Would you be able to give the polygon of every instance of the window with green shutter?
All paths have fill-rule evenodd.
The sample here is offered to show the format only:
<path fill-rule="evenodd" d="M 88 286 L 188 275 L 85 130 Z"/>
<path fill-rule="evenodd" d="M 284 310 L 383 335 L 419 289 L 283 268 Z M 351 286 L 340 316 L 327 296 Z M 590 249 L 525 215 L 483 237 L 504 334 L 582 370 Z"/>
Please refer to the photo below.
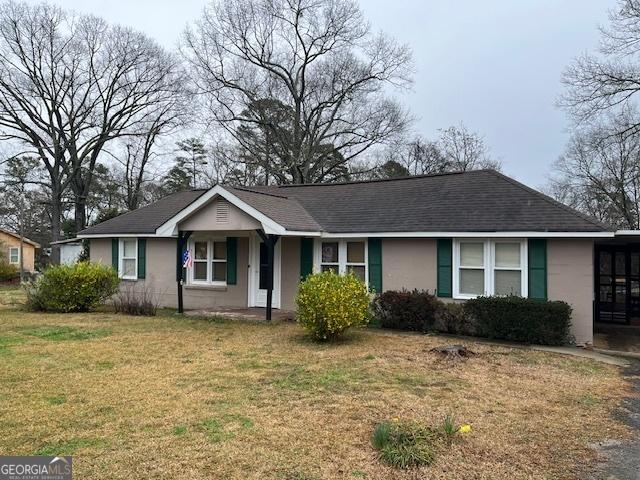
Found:
<path fill-rule="evenodd" d="M 371 290 L 377 293 L 381 293 L 383 288 L 382 275 L 382 242 L 380 238 L 368 238 L 368 265 L 369 287 Z"/>
<path fill-rule="evenodd" d="M 437 294 L 439 297 L 448 298 L 452 297 L 452 238 L 437 239 Z"/>
<path fill-rule="evenodd" d="M 140 238 L 137 243 L 138 245 L 138 260 L 137 258 L 138 266 L 138 270 L 137 275 L 138 279 L 146 279 L 146 239 Z"/>
<path fill-rule="evenodd" d="M 528 294 L 529 298 L 547 300 L 547 244 L 546 239 L 529 239 L 528 244 Z"/>
<path fill-rule="evenodd" d="M 227 259 L 227 277 L 226 281 L 227 285 L 237 285 L 237 238 L 233 237 L 229 237 L 226 239 Z"/>
<path fill-rule="evenodd" d="M 119 271 L 119 239 L 117 238 L 112 238 L 111 242 L 112 250 L 112 267 L 117 271 Z"/>
<path fill-rule="evenodd" d="M 310 274 L 313 272 L 313 250 L 314 240 L 311 238 L 305 238 L 301 238 L 300 251 L 300 279 L 303 280 Z"/>

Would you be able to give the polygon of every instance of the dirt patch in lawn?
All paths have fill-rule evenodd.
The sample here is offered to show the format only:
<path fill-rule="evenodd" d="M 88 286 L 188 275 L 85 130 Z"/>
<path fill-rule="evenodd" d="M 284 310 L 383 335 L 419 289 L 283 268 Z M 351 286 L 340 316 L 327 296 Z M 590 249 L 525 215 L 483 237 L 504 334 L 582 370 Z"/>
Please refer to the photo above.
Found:
<path fill-rule="evenodd" d="M 0 450 L 9 454 L 72 454 L 77 478 L 202 478 L 257 479 L 572 478 L 597 461 L 597 453 L 588 446 L 604 439 L 628 438 L 630 429 L 611 415 L 630 389 L 617 367 L 548 353 L 468 343 L 476 355 L 466 361 L 444 362 L 428 349 L 454 341 L 439 337 L 360 330 L 342 342 L 320 345 L 307 340 L 296 325 L 287 323 L 265 324 L 175 317 L 137 318 L 100 313 L 85 315 L 42 315 L 6 310 L 0 314 Z M 381 421 L 397 419 L 429 425 L 439 424 L 449 414 L 459 423 L 471 423 L 472 433 L 456 439 L 430 466 L 398 471 L 380 462 L 371 442 L 373 430 Z"/>

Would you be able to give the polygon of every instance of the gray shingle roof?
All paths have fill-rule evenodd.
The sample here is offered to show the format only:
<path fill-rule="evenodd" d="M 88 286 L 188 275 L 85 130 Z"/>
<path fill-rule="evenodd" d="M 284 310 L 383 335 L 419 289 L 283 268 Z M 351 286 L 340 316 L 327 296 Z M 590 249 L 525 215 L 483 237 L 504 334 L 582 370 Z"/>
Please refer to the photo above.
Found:
<path fill-rule="evenodd" d="M 419 232 L 526 232 L 602 232 L 610 228 L 506 176 L 491 170 L 476 171 L 335 184 L 240 187 L 227 189 L 242 200 L 289 230 L 310 231 L 323 231 L 333 233 Z M 154 233 L 155 229 L 199 197 L 205 191 L 190 191 L 169 196 L 151 205 L 121 216 L 85 230 L 82 234 Z"/>
<path fill-rule="evenodd" d="M 257 191 L 252 188 L 226 188 L 232 193 L 246 203 L 252 206 L 276 222 L 284 226 L 289 230 L 300 231 L 318 231 L 322 229 L 321 227 L 301 204 L 296 199 L 287 197 L 276 193 L 268 193 Z"/>
<path fill-rule="evenodd" d="M 79 233 L 83 235 L 134 234 L 140 233 L 149 234 L 155 233 L 156 229 L 172 217 L 188 206 L 207 190 L 194 190 L 176 193 L 165 197 L 149 205 L 105 221 L 97 225 L 87 228 Z"/>

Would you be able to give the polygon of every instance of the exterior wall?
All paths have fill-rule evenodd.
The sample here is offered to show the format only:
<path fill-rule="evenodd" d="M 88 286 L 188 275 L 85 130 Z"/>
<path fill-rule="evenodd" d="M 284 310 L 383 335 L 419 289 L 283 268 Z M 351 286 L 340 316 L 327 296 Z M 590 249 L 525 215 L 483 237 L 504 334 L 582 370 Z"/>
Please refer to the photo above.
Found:
<path fill-rule="evenodd" d="M 121 290 L 132 288 L 136 290 L 148 289 L 158 300 L 161 307 L 177 308 L 176 257 L 176 239 L 168 239 L 148 238 L 146 246 L 146 280 L 123 280 L 121 284 Z M 238 242 L 237 284 L 224 287 L 192 286 L 184 285 L 183 290 L 184 305 L 185 309 L 207 309 L 221 307 L 236 307 L 243 308 L 247 307 L 248 289 L 248 273 L 249 241 L 248 237 L 239 237 Z M 90 255 L 91 261 L 100 262 L 111 266 L 111 239 L 91 239 L 90 244 Z"/>
<path fill-rule="evenodd" d="M 180 225 L 180 230 L 189 231 L 217 231 L 224 230 L 229 231 L 254 230 L 261 228 L 261 224 L 256 220 L 225 200 L 216 199 L 205 206 L 183 221 Z M 217 214 L 217 207 L 222 203 L 228 207 L 228 215 L 225 221 L 219 221 Z"/>
<path fill-rule="evenodd" d="M 383 279 L 382 284 L 383 290 L 419 289 L 428 290 L 433 294 L 437 286 L 437 243 L 435 239 L 397 239 L 382 239 L 382 271 Z"/>
<path fill-rule="evenodd" d="M 281 309 L 286 310 L 295 310 L 295 296 L 296 296 L 300 279 L 300 243 L 301 241 L 299 237 L 283 237 L 279 240 L 282 242 L 281 249 Z"/>
<path fill-rule="evenodd" d="M 594 290 L 593 275 L 593 241 L 588 239 L 547 239 L 547 254 L 548 296 L 549 300 L 562 300 L 572 305 L 572 326 L 571 331 L 579 345 L 593 342 L 593 294 Z"/>
<path fill-rule="evenodd" d="M 20 247 L 20 239 L 11 235 L 1 232 L 0 233 L 0 245 L 4 249 L 1 253 L 4 259 L 8 264 L 10 257 L 10 247 Z M 35 249 L 33 245 L 27 243 L 23 243 L 23 255 L 24 259 L 23 263 L 23 267 L 26 272 L 35 272 Z M 17 264 L 12 264 L 18 269 L 20 265 L 18 262 Z"/>

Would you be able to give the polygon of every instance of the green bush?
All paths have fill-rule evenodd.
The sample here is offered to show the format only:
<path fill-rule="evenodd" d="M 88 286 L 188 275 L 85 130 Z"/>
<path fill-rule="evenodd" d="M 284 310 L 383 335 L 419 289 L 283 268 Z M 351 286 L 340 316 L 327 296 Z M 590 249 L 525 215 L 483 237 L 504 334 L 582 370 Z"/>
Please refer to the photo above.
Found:
<path fill-rule="evenodd" d="M 430 465 L 435 461 L 437 453 L 448 446 L 459 430 L 449 416 L 442 425 L 434 426 L 425 426 L 416 422 L 398 421 L 380 423 L 375 427 L 372 439 L 372 443 L 375 449 L 379 451 L 379 458 L 385 463 L 396 468 L 405 468 Z"/>
<path fill-rule="evenodd" d="M 17 280 L 19 277 L 19 270 L 15 266 L 8 263 L 0 260 L 0 282 L 11 282 Z"/>
<path fill-rule="evenodd" d="M 426 291 L 417 289 L 412 291 L 385 291 L 374 298 L 372 307 L 374 315 L 382 328 L 425 332 L 433 329 L 434 324 L 441 310 L 445 308 L 443 303 L 435 296 Z"/>
<path fill-rule="evenodd" d="M 27 287 L 27 307 L 33 310 L 64 312 L 85 312 L 100 305 L 117 292 L 120 281 L 116 272 L 113 268 L 101 264 L 86 262 L 79 262 L 74 264 L 49 267 L 38 280 Z"/>
<path fill-rule="evenodd" d="M 464 306 L 465 311 L 472 317 L 480 336 L 534 344 L 557 345 L 562 345 L 570 342 L 571 308 L 567 303 L 559 301 L 545 301 L 514 296 L 506 297 L 480 297 L 467 301 Z"/>
<path fill-rule="evenodd" d="M 307 276 L 305 280 L 300 283 L 296 299 L 298 323 L 313 335 L 316 339 L 324 340 L 339 336 L 348 328 L 366 325 L 369 318 L 368 312 L 370 300 L 366 285 L 353 274 L 341 275 L 328 271 Z"/>
<path fill-rule="evenodd" d="M 433 330 L 440 332 L 461 335 L 469 335 L 474 336 L 478 334 L 475 323 L 466 310 L 463 303 L 443 303 L 443 307 L 436 312 L 436 320 L 433 326 Z"/>

